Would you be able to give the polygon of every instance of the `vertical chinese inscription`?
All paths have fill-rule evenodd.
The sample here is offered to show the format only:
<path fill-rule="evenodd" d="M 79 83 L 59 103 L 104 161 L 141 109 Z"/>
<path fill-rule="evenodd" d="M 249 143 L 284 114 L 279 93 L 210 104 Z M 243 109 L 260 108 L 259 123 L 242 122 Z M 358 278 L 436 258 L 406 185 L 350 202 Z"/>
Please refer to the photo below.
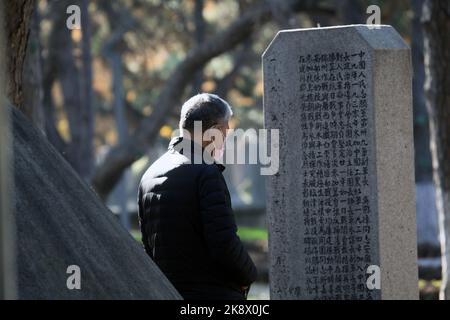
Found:
<path fill-rule="evenodd" d="M 368 101 L 368 76 L 367 63 L 368 54 L 365 50 L 335 52 L 300 55 L 298 59 L 300 124 L 300 139 L 302 154 L 302 216 L 304 227 L 302 238 L 302 255 L 304 269 L 303 290 L 305 295 L 312 299 L 375 299 L 378 293 L 368 289 L 366 285 L 367 267 L 375 263 L 373 253 L 376 249 L 376 231 L 373 227 L 376 219 L 371 195 L 375 191 L 369 182 L 371 169 L 372 143 L 369 123 L 370 113 Z"/>
<path fill-rule="evenodd" d="M 344 26 L 280 31 L 263 54 L 264 106 L 264 128 L 279 130 L 279 172 L 267 178 L 267 212 L 269 232 L 270 280 L 270 299 L 417 299 L 417 260 L 413 164 L 412 111 L 410 49 L 397 32 L 389 26 L 371 29 L 363 25 Z"/>

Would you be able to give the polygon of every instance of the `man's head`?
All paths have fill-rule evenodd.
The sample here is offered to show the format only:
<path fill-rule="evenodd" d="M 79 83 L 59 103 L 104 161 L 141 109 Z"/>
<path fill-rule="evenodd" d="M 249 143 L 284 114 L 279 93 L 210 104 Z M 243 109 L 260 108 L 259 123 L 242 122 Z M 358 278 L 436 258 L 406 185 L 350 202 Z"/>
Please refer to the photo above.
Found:
<path fill-rule="evenodd" d="M 213 140 L 217 148 L 222 148 L 229 126 L 228 122 L 232 115 L 233 114 L 230 106 L 227 102 L 216 95 L 207 93 L 201 93 L 192 97 L 184 103 L 182 107 L 179 126 L 182 134 L 184 130 L 188 131 L 194 141 L 201 142 L 203 148 Z M 222 141 L 217 141 L 217 139 L 210 139 L 207 131 L 213 131 L 214 129 L 219 130 L 223 136 Z M 202 132 L 196 132 L 195 128 L 201 123 Z"/>

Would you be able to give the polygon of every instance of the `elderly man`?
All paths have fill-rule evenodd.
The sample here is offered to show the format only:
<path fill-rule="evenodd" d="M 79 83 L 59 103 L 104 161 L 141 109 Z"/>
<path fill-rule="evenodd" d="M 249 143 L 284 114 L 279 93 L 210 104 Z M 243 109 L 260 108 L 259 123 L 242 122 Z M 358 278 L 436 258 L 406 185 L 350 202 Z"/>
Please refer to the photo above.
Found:
<path fill-rule="evenodd" d="M 250 285 L 256 279 L 256 268 L 236 233 L 237 229 L 232 210 L 229 192 L 222 174 L 224 167 L 216 161 L 222 156 L 228 123 L 232 113 L 229 103 L 214 94 L 201 93 L 187 100 L 181 109 L 180 126 L 181 135 L 171 141 L 167 152 L 151 165 L 142 178 L 138 194 L 139 216 L 143 242 L 146 251 L 185 299 L 245 299 Z M 213 134 L 206 133 L 213 130 Z"/>

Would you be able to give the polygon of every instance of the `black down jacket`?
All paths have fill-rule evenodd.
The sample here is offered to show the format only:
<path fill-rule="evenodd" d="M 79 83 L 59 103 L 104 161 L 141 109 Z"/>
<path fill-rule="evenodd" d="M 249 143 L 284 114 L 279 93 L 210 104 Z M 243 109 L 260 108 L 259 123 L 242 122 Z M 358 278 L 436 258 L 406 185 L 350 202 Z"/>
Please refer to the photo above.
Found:
<path fill-rule="evenodd" d="M 194 154 L 201 152 L 201 146 L 188 141 L 192 147 L 188 157 L 186 151 L 176 147 L 184 139 L 179 137 L 172 140 L 168 151 L 147 170 L 141 181 L 138 194 L 139 216 L 143 242 L 146 251 L 185 299 L 244 299 L 243 286 L 248 286 L 255 280 L 257 271 L 254 264 L 236 233 L 237 229 L 232 210 L 229 192 L 222 174 L 224 167 L 215 163 L 209 164 L 203 163 L 193 164 L 190 160 Z"/>

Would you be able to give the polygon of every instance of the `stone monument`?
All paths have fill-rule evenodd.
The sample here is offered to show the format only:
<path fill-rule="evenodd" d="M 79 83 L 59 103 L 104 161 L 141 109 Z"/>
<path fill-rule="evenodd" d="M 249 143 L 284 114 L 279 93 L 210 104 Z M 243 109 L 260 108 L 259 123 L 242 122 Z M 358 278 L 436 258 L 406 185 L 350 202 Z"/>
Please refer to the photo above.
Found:
<path fill-rule="evenodd" d="M 17 108 L 11 106 L 7 109 L 11 114 L 11 122 L 13 141 L 11 148 L 14 159 L 13 171 L 14 183 L 9 184 L 9 194 L 13 195 L 12 206 L 16 223 L 17 275 L 18 299 L 69 300 L 75 299 L 128 300 L 151 300 L 181 299 L 180 295 L 154 262 L 145 252 L 142 245 L 133 239 L 87 184 L 78 176 L 70 165 Z"/>
<path fill-rule="evenodd" d="M 271 299 L 418 299 L 418 286 L 412 120 L 412 78 L 410 50 L 398 33 L 391 26 L 352 25 L 348 26 L 280 31 L 263 55 L 264 99 L 265 128 L 279 130 L 280 158 L 279 172 L 267 179 L 267 206 L 269 230 L 270 271 Z"/>

